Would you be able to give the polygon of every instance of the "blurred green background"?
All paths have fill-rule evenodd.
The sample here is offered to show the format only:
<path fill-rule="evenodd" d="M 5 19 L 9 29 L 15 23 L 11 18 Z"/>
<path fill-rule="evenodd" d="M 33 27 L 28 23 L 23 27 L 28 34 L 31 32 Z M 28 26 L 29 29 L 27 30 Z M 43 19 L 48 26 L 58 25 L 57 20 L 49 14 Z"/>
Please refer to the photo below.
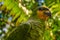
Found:
<path fill-rule="evenodd" d="M 34 11 L 38 6 L 37 6 L 37 3 L 36 0 L 0 0 L 0 40 L 2 40 L 5 39 L 6 36 L 7 36 L 7 34 L 9 34 L 9 32 L 12 32 L 13 29 L 16 28 L 16 26 L 19 26 L 19 25 L 21 22 L 26 22 L 28 19 L 32 15 L 32 12 L 34 12 Z M 53 38 L 55 37 L 56 39 L 55 40 L 60 40 L 60 0 L 44 0 L 44 5 L 47 6 L 50 10 L 52 14 L 52 19 L 50 19 L 48 21 L 50 26 L 51 26 L 51 30 L 50 30 L 52 33 L 51 35 L 53 34 L 55 36 L 52 37 Z M 53 40 L 49 38 L 49 35 L 47 35 L 48 32 L 45 33 L 45 36 L 47 39 L 46 40 Z M 48 37 L 48 38 L 47 38 Z"/>

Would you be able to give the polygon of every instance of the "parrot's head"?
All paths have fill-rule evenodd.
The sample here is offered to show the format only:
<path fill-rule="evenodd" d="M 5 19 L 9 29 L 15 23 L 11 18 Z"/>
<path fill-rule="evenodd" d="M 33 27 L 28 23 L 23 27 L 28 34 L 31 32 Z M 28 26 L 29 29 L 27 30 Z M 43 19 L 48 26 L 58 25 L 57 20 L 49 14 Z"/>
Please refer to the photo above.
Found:
<path fill-rule="evenodd" d="M 51 18 L 51 14 L 50 10 L 46 7 L 39 7 L 37 10 L 37 15 L 39 19 L 46 20 L 49 18 Z"/>

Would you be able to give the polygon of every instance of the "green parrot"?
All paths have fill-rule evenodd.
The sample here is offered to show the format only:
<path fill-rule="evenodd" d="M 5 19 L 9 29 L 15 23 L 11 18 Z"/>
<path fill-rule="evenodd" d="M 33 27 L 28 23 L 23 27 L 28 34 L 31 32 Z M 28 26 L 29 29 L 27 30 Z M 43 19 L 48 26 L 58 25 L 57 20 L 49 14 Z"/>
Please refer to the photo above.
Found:
<path fill-rule="evenodd" d="M 38 10 L 34 13 L 33 12 L 31 17 L 30 17 L 28 21 L 24 22 L 22 22 L 19 26 L 15 28 L 9 33 L 5 39 L 6 40 L 47 40 L 44 38 L 45 30 L 46 27 L 45 26 L 45 21 L 47 21 L 50 16 L 51 18 L 51 13 L 48 8 L 44 7 L 40 7 L 36 9 Z M 49 33 L 48 32 L 48 34 L 49 34 Z"/>

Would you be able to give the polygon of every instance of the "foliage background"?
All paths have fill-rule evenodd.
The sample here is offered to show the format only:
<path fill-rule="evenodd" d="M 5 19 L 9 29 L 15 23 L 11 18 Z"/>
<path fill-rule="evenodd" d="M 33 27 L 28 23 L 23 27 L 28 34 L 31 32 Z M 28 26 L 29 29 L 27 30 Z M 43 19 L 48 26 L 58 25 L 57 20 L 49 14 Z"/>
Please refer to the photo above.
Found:
<path fill-rule="evenodd" d="M 37 4 L 36 6 L 37 2 L 36 4 L 35 0 L 21 0 L 23 1 L 19 0 L 3 0 L 3 3 L 4 3 L 2 7 L 2 10 L 6 9 L 5 8 L 5 6 L 7 11 L 10 10 L 12 10 L 8 13 L 10 14 L 6 14 L 11 16 L 7 17 L 6 16 L 7 19 L 6 20 L 10 19 L 8 18 L 11 17 L 12 17 L 12 20 L 9 25 L 11 26 L 9 27 L 8 30 L 9 30 L 6 34 L 5 32 L 5 35 L 10 32 L 11 32 L 11 29 L 12 30 L 22 22 L 26 22 L 30 16 L 33 11 L 34 13 L 35 8 L 37 8 Z M 60 0 L 43 0 L 45 1 L 45 5 L 49 8 L 52 13 L 52 19 L 49 19 L 48 21 L 52 29 L 51 30 L 53 34 L 56 38 L 56 40 L 60 40 L 60 5 L 59 7 L 60 3 Z M 47 36 L 49 35 L 46 35 L 48 33 L 46 32 L 45 37 L 46 36 Z M 0 23 L 4 23 L 3 22 L 6 24 L 6 23 L 4 21 L 2 22 Z M 12 26 L 10 25 L 13 24 L 15 26 Z M 29 14 L 28 15 L 28 13 L 29 13 Z M 4 24 L 2 24 L 2 25 L 3 25 Z M 5 26 L 5 27 L 6 27 L 7 26 Z M 3 28 L 3 27 L 2 26 L 2 28 Z M 3 33 L 2 32 L 2 34 L 3 34 Z M 2 37 L 2 39 L 3 39 L 3 38 Z M 47 38 L 47 40 L 48 40 L 48 39 Z M 1 1 L 2 1 L 2 0 L 1 0 Z"/>

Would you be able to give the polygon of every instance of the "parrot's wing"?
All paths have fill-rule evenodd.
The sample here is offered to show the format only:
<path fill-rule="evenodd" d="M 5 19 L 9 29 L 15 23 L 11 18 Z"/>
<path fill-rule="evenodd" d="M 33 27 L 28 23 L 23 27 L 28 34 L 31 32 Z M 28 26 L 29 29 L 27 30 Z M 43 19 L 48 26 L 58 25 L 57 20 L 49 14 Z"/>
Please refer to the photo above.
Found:
<path fill-rule="evenodd" d="M 19 27 L 18 27 L 11 33 L 10 34 L 6 39 L 7 40 L 43 40 L 43 35 L 42 37 L 43 33 L 43 30 L 41 26 L 38 22 L 32 21 L 28 21 L 30 22 L 22 23 L 21 23 Z"/>

